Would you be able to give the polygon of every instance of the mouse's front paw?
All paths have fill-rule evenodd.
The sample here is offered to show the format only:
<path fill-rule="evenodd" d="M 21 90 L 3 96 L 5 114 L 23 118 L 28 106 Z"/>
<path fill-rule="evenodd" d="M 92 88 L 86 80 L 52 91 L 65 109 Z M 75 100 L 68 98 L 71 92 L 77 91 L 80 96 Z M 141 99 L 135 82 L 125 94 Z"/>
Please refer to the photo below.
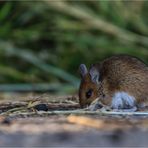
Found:
<path fill-rule="evenodd" d="M 88 110 L 93 111 L 97 111 L 95 110 L 99 109 L 103 107 L 102 104 L 100 104 L 98 99 L 96 99 L 88 106 Z"/>

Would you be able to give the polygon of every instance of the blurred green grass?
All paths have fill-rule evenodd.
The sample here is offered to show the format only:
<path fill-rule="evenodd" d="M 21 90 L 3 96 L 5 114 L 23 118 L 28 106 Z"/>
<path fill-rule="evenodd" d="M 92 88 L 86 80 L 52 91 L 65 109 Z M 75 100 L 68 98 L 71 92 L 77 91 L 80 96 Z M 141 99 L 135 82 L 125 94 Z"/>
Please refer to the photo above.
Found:
<path fill-rule="evenodd" d="M 103 59 L 114 54 L 119 54 L 123 53 L 139 57 L 148 63 L 148 1 L 142 1 L 84 1 L 61 0 L 57 1 L 13 1 L 0 1 L 0 83 L 3 84 L 11 83 L 15 84 L 20 83 L 32 83 L 30 84 L 39 83 L 51 83 L 60 84 L 60 87 L 55 88 L 57 92 L 63 89 L 61 84 L 67 85 L 67 88 L 73 86 L 74 90 L 78 87 L 79 79 L 78 68 L 80 63 L 84 63 L 89 66 L 92 63 Z"/>

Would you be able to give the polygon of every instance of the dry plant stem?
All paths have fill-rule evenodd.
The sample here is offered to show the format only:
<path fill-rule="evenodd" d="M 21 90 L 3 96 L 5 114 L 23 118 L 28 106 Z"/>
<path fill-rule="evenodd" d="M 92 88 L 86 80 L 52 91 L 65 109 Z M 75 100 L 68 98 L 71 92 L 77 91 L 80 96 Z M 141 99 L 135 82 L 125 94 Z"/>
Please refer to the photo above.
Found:
<path fill-rule="evenodd" d="M 26 111 L 27 108 L 25 107 L 17 107 L 19 108 L 14 108 L 10 109 L 5 112 L 2 112 L 0 115 L 6 115 L 13 114 L 13 112 L 17 112 L 17 113 L 22 111 Z"/>
<path fill-rule="evenodd" d="M 35 103 L 29 104 L 27 105 L 26 103 L 26 106 L 20 106 L 18 107 L 14 106 L 14 108 L 10 108 L 9 110 L 9 106 L 5 107 L 5 110 L 7 111 L 3 111 L 1 114 L 1 115 L 5 115 L 14 114 L 16 112 L 19 114 L 18 112 L 22 113 L 20 112 L 25 111 L 27 112 L 27 109 L 33 109 L 35 105 L 37 105 L 41 103 L 38 101 L 33 102 Z M 68 108 L 74 109 L 78 109 L 79 108 L 79 104 L 63 104 L 65 103 L 58 104 L 54 103 L 56 104 L 50 103 L 44 103 L 47 104 L 49 111 L 56 110 L 60 110 L 58 109 L 64 110 L 64 109 L 66 110 Z"/>
<path fill-rule="evenodd" d="M 15 112 L 13 111 L 18 110 L 22 108 L 26 108 L 24 107 L 28 105 L 27 104 L 26 102 L 22 102 L 18 103 L 14 104 L 16 103 L 4 103 L 0 104 L 0 108 L 1 114 L 7 112 Z"/>
<path fill-rule="evenodd" d="M 72 6 L 64 1 L 57 1 L 55 2 L 51 1 L 47 1 L 45 0 L 51 8 L 55 9 L 56 10 L 67 14 L 82 20 L 85 23 L 91 27 L 91 28 L 100 30 L 106 33 L 114 36 L 122 41 L 123 40 L 130 43 L 138 43 L 143 45 L 147 47 L 148 47 L 148 38 L 144 36 L 139 35 L 126 30 L 124 30 L 110 23 L 105 21 L 105 20 L 100 19 L 100 18 L 93 15 L 89 14 L 83 10 L 78 7 L 74 6 Z"/>
<path fill-rule="evenodd" d="M 68 115 L 72 114 L 77 115 L 93 115 L 106 116 L 110 115 L 111 116 L 148 116 L 148 112 L 113 112 L 109 111 L 111 112 L 105 111 L 92 111 L 76 110 L 72 110 L 68 111 L 51 111 L 43 112 L 45 111 L 31 112 L 23 112 L 17 113 L 19 112 L 15 113 L 15 112 L 8 115 L 11 116 L 19 116 L 23 117 L 24 115 L 24 117 L 31 116 L 42 116 L 57 115 Z"/>

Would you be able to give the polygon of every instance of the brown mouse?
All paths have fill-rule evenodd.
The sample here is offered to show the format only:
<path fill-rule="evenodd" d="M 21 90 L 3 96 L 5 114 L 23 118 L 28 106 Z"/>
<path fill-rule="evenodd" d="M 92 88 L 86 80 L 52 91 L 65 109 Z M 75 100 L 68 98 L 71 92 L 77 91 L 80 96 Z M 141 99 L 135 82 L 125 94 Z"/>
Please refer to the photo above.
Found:
<path fill-rule="evenodd" d="M 145 63 L 138 59 L 138 58 L 127 55 L 116 55 L 111 57 L 110 57 L 99 63 L 93 64 L 89 69 L 89 71 L 86 67 L 85 64 L 81 64 L 79 68 L 81 76 L 81 81 L 79 91 L 79 102 L 81 107 L 83 108 L 89 105 L 97 98 L 103 104 L 111 107 L 114 109 L 129 109 L 135 107 L 133 106 L 140 107 L 144 105 L 148 105 L 148 67 Z M 96 109 L 91 109 L 94 110 Z"/>

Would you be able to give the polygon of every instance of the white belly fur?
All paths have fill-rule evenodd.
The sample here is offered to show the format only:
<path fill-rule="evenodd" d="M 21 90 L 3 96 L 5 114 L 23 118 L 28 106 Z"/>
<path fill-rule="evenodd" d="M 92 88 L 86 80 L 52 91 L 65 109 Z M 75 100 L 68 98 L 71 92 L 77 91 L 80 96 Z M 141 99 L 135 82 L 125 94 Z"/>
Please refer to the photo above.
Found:
<path fill-rule="evenodd" d="M 113 97 L 112 100 L 111 107 L 114 109 L 126 109 L 131 108 L 135 106 L 135 98 L 134 97 L 129 95 L 128 93 L 124 92 L 116 92 Z"/>

